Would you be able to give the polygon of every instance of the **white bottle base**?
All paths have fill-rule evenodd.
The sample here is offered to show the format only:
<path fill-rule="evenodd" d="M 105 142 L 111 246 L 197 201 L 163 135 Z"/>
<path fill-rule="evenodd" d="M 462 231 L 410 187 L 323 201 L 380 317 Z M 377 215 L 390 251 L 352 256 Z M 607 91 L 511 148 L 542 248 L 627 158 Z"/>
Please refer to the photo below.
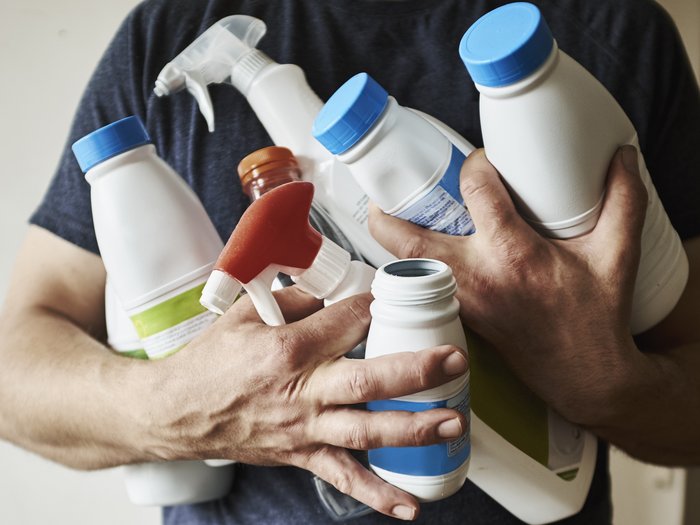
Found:
<path fill-rule="evenodd" d="M 178 461 L 159 463 L 147 463 L 122 466 L 125 479 L 125 483 L 129 499 L 133 504 L 141 506 L 168 506 L 199 503 L 214 500 L 222 497 L 230 492 L 233 481 L 233 467 L 210 467 L 202 461 Z"/>
<path fill-rule="evenodd" d="M 421 502 L 431 502 L 444 499 L 456 493 L 464 484 L 467 478 L 467 473 L 469 469 L 469 460 L 468 460 L 457 469 L 447 474 L 435 476 L 422 476 L 408 475 L 391 472 L 372 465 L 370 465 L 371 469 L 381 478 L 393 485 L 413 495 Z"/>

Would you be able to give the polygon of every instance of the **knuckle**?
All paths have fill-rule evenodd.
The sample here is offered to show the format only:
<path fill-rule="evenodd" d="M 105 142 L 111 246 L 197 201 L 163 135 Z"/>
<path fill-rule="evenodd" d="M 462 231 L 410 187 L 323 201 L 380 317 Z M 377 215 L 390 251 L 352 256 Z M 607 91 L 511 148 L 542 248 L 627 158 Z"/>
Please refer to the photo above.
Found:
<path fill-rule="evenodd" d="M 276 360 L 280 360 L 280 362 L 288 368 L 295 369 L 301 364 L 303 353 L 302 335 L 299 331 L 283 330 L 272 330 L 272 339 L 271 346 L 276 350 L 272 354 Z"/>
<path fill-rule="evenodd" d="M 354 321 L 356 321 L 361 324 L 369 324 L 371 317 L 369 308 L 372 298 L 369 294 L 360 294 L 352 297 L 346 304 L 346 314 Z"/>
<path fill-rule="evenodd" d="M 399 258 L 405 259 L 420 258 L 424 256 L 428 253 L 428 247 L 425 239 L 420 235 L 411 235 L 403 238 L 400 243 L 397 254 Z"/>
<path fill-rule="evenodd" d="M 415 354 L 417 356 L 423 357 L 416 360 L 412 368 L 411 375 L 417 388 L 422 390 L 430 387 L 431 369 L 439 367 L 439 362 L 434 353 L 427 352 L 426 353 Z"/>
<path fill-rule="evenodd" d="M 352 494 L 354 487 L 355 480 L 354 479 L 350 472 L 344 469 L 340 469 L 334 473 L 335 475 L 331 482 L 335 487 L 337 489 L 341 492 L 348 495 Z"/>
<path fill-rule="evenodd" d="M 421 420 L 423 419 L 420 414 L 417 414 L 412 417 L 411 426 L 407 434 L 407 435 L 411 437 L 412 445 L 418 446 L 430 443 L 433 439 L 433 434 L 425 425 L 421 424 Z"/>
<path fill-rule="evenodd" d="M 373 374 L 368 367 L 355 366 L 348 380 L 348 388 L 352 399 L 360 402 L 372 400 L 374 395 L 377 391 L 377 381 Z"/>
<path fill-rule="evenodd" d="M 363 422 L 352 424 L 347 436 L 347 446 L 352 449 L 357 450 L 366 450 L 372 447 L 372 442 L 369 427 Z"/>
<path fill-rule="evenodd" d="M 463 175 L 460 179 L 460 190 L 463 196 L 470 198 L 478 197 L 488 192 L 489 186 L 489 174 L 483 169 L 478 168 L 466 171 L 468 170 L 463 170 Z"/>

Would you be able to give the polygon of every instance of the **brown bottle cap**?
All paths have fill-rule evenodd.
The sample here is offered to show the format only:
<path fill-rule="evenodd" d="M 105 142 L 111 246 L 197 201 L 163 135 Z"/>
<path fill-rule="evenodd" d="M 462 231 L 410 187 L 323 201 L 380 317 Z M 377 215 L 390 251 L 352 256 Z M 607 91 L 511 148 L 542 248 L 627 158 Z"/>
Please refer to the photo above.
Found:
<path fill-rule="evenodd" d="M 296 159 L 292 152 L 287 148 L 278 146 L 270 146 L 254 151 L 242 159 L 238 166 L 237 171 L 243 185 L 247 184 L 251 179 L 259 177 L 261 174 L 274 169 L 285 168 L 295 170 L 299 176 L 299 167 Z"/>

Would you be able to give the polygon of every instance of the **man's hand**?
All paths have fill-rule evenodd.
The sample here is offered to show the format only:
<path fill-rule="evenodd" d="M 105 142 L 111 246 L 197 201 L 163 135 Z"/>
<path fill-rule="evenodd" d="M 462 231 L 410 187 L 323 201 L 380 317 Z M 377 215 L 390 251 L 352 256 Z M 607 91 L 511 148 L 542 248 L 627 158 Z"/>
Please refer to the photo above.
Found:
<path fill-rule="evenodd" d="M 493 345 L 519 377 L 547 403 L 571 421 L 587 427 L 642 460 L 670 464 L 700 464 L 700 382 L 700 330 L 696 312 L 700 311 L 700 238 L 685 242 L 691 268 L 687 288 L 670 317 L 639 339 L 651 351 L 640 352 L 629 332 L 632 293 L 640 255 L 640 243 L 647 195 L 639 176 L 634 147 L 623 147 L 611 161 L 602 213 L 594 230 L 573 240 L 552 240 L 537 234 L 517 213 L 499 175 L 480 150 L 469 156 L 462 170 L 461 191 L 476 225 L 476 233 L 468 237 L 453 237 L 426 230 L 371 209 L 370 225 L 373 235 L 398 257 L 432 257 L 450 264 L 458 281 L 462 320 Z"/>
<path fill-rule="evenodd" d="M 685 292 L 669 317 L 641 338 L 650 351 L 640 352 L 629 332 L 632 295 L 640 254 L 641 235 L 647 197 L 639 176 L 635 148 L 622 147 L 610 162 L 604 205 L 596 227 L 588 234 L 569 240 L 551 240 L 538 234 L 519 216 L 497 172 L 481 151 L 473 152 L 462 169 L 461 191 L 476 225 L 476 233 L 468 237 L 453 237 L 426 230 L 371 209 L 370 225 L 373 235 L 398 257 L 433 257 L 451 265 L 458 282 L 462 318 L 468 326 L 492 344 L 522 381 L 565 418 L 586 427 L 642 460 L 667 464 L 700 464 L 700 382 L 700 324 L 696 322 L 700 304 L 700 239 L 685 241 L 691 274 Z"/>
<path fill-rule="evenodd" d="M 468 326 L 494 345 L 520 377 L 550 405 L 578 424 L 591 424 L 600 419 L 601 402 L 614 393 L 636 353 L 629 329 L 631 298 L 639 258 L 641 233 L 647 194 L 636 172 L 636 151 L 629 147 L 616 155 L 611 166 L 603 211 L 595 229 L 588 234 L 572 240 L 552 240 L 539 235 L 519 216 L 499 176 L 482 151 L 473 152 L 463 166 L 461 190 L 476 227 L 476 233 L 467 237 L 455 237 L 435 233 L 383 214 L 373 209 L 370 222 L 373 235 L 391 251 L 400 257 L 426 256 L 442 260 L 452 267 L 458 281 L 462 318 Z"/>
<path fill-rule="evenodd" d="M 292 287 L 275 294 L 289 324 L 274 328 L 263 324 L 247 297 L 240 300 L 207 331 L 174 356 L 157 363 L 159 382 L 151 385 L 155 403 L 150 409 L 152 435 L 145 439 L 153 456 L 164 459 L 199 458 L 228 458 L 245 463 L 263 465 L 292 465 L 310 470 L 342 491 L 383 513 L 405 519 L 417 516 L 418 506 L 416 499 L 379 479 L 352 457 L 346 448 L 360 450 L 379 447 L 424 445 L 457 438 L 467 428 L 463 416 L 454 410 L 442 409 L 419 413 L 397 412 L 372 413 L 354 408 L 353 404 L 405 395 L 438 386 L 466 372 L 468 364 L 462 349 L 446 346 L 366 360 L 349 360 L 342 356 L 368 335 L 370 295 L 357 296 L 329 307 Z"/>
<path fill-rule="evenodd" d="M 180 352 L 160 361 L 143 361 L 109 353 L 96 338 L 104 338 L 104 296 L 105 272 L 100 258 L 39 228 L 31 227 L 19 257 L 0 327 L 0 437 L 53 460 L 82 470 L 158 460 L 225 458 L 260 465 L 295 465 L 312 471 L 346 493 L 384 513 L 407 520 L 418 515 L 418 502 L 411 496 L 386 483 L 358 464 L 347 450 L 394 445 L 423 445 L 456 438 L 468 427 L 458 411 L 443 409 L 413 414 L 402 412 L 376 414 L 355 408 L 354 404 L 413 393 L 448 382 L 468 369 L 464 351 L 448 346 L 366 360 L 349 360 L 342 356 L 368 335 L 370 296 L 357 296 L 329 307 L 292 287 L 275 294 L 289 324 L 278 327 L 264 326 L 247 297 L 240 300 L 223 316 Z"/>

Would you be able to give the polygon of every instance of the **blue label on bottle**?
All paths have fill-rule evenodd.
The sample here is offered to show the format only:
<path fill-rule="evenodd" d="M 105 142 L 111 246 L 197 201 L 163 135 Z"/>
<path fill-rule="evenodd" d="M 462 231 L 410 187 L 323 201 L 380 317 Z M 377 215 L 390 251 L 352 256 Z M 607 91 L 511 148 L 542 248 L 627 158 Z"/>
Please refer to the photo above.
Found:
<path fill-rule="evenodd" d="M 452 145 L 450 161 L 442 178 L 433 188 L 420 199 L 407 208 L 399 212 L 394 216 L 432 230 L 453 235 L 463 236 L 472 234 L 475 230 L 473 222 L 469 213 L 465 206 L 460 190 L 460 173 L 465 157 L 459 149 Z"/>
<path fill-rule="evenodd" d="M 368 451 L 370 464 L 388 471 L 407 475 L 432 476 L 447 474 L 459 468 L 470 457 L 470 435 L 468 427 L 464 434 L 458 438 L 449 442 L 426 446 L 412 447 L 386 447 Z M 414 402 L 399 400 L 386 400 L 367 402 L 367 408 L 372 411 L 402 411 L 419 412 L 436 408 L 453 408 L 464 414 L 469 423 L 469 408 L 470 400 L 468 384 L 459 394 L 450 399 L 436 402 Z"/>
<path fill-rule="evenodd" d="M 445 173 L 439 183 L 439 185 L 445 189 L 451 197 L 455 199 L 460 205 L 464 206 L 464 202 L 460 188 L 460 175 L 461 169 L 466 157 L 464 155 L 455 145 L 452 145 L 451 157 L 450 162 Z"/>

